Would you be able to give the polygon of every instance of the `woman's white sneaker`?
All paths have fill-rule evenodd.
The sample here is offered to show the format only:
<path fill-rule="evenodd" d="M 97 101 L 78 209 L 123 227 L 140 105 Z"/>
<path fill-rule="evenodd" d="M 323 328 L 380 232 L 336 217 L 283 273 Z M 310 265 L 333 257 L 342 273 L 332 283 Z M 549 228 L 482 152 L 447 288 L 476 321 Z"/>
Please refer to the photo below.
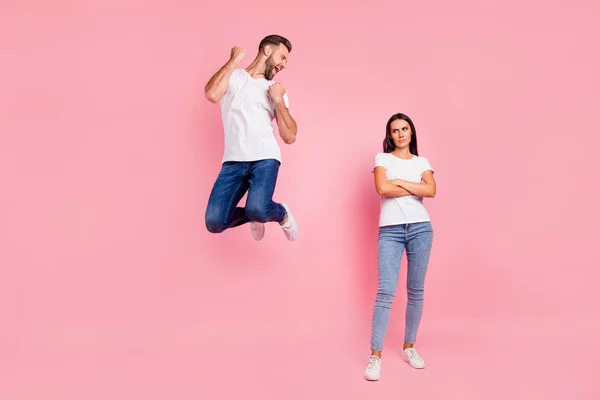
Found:
<path fill-rule="evenodd" d="M 408 363 L 412 367 L 417 369 L 421 369 L 425 368 L 425 363 L 423 359 L 422 359 L 414 348 L 408 348 L 402 351 L 402 359 Z"/>
<path fill-rule="evenodd" d="M 376 381 L 380 379 L 381 373 L 381 359 L 373 354 L 369 359 L 369 363 L 366 369 L 365 374 L 365 378 L 370 381 Z"/>

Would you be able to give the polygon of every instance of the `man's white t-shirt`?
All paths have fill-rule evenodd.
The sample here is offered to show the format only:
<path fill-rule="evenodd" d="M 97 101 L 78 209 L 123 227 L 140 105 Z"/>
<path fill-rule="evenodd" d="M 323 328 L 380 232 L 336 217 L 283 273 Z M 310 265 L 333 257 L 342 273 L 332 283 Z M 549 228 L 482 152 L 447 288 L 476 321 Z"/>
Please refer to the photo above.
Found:
<path fill-rule="evenodd" d="M 418 196 L 410 195 L 409 196 L 397 197 L 393 198 L 382 196 L 379 226 L 384 226 L 431 221 L 427 210 Z M 375 163 L 373 171 L 377 167 L 384 167 L 386 171 L 387 180 L 400 179 L 416 183 L 422 182 L 422 173 L 428 170 L 434 171 L 426 157 L 422 157 L 414 156 L 410 159 L 401 159 L 390 153 L 378 153 L 375 158 Z"/>
<path fill-rule="evenodd" d="M 268 87 L 275 83 L 273 80 L 253 79 L 245 69 L 235 69 L 231 75 L 228 90 L 222 98 L 220 102 L 222 118 L 224 126 L 224 134 L 225 144 L 222 162 L 233 161 L 241 161 L 245 162 L 269 159 L 275 159 L 281 162 L 281 152 L 274 134 L 273 119 L 275 115 L 275 105 L 268 93 Z M 288 94 L 284 94 L 285 105 L 289 108 Z"/>

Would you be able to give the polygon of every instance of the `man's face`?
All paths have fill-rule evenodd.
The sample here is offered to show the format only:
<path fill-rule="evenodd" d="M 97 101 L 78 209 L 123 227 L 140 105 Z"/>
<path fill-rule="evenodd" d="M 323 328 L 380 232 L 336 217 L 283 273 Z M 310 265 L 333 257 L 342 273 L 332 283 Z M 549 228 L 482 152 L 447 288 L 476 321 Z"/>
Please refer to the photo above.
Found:
<path fill-rule="evenodd" d="M 271 54 L 268 58 L 266 62 L 265 71 L 265 78 L 268 80 L 272 80 L 277 73 L 286 68 L 289 52 L 283 44 L 279 44 L 278 47 L 271 45 Z"/>

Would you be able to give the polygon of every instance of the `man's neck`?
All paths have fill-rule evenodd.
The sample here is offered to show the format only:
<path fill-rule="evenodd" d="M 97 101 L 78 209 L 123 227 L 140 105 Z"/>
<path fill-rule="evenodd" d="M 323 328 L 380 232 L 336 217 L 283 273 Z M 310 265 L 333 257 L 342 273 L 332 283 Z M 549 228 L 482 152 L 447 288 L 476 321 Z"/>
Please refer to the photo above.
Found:
<path fill-rule="evenodd" d="M 265 63 L 258 58 L 257 58 L 245 69 L 252 78 L 266 78 L 264 73 L 265 69 Z"/>

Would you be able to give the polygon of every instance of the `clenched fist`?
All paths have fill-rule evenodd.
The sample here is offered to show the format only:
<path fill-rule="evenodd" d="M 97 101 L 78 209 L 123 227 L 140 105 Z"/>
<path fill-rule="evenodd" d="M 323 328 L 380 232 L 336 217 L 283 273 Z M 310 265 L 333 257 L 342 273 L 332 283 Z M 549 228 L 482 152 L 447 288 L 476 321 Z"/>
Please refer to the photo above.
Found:
<path fill-rule="evenodd" d="M 231 49 L 231 51 L 230 60 L 236 64 L 237 64 L 243 59 L 245 55 L 245 51 L 242 47 L 236 46 Z"/>
<path fill-rule="evenodd" d="M 282 84 L 278 82 L 269 86 L 268 92 L 272 100 L 276 103 L 283 102 L 283 97 L 286 92 Z"/>

